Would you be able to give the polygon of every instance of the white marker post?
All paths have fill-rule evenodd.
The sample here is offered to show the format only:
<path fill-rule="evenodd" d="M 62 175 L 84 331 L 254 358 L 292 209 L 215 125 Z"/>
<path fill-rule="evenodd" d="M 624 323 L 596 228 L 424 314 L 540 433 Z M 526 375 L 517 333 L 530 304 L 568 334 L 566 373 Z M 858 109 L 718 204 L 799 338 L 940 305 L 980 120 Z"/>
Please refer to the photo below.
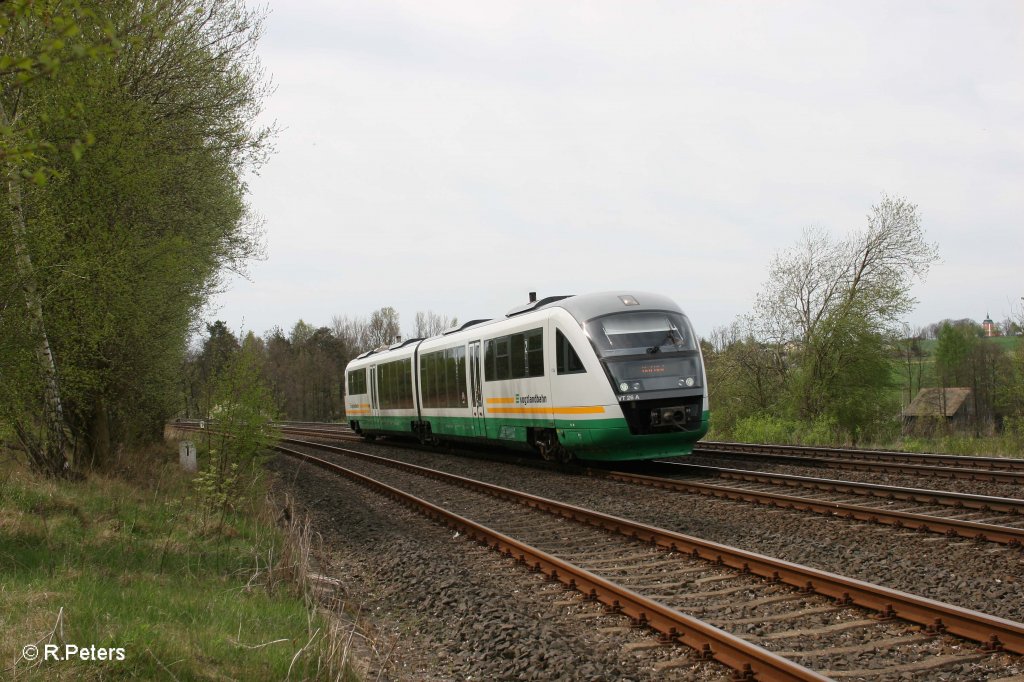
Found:
<path fill-rule="evenodd" d="M 181 468 L 192 473 L 197 471 L 197 457 L 195 444 L 191 441 L 181 441 L 179 448 L 179 461 Z"/>

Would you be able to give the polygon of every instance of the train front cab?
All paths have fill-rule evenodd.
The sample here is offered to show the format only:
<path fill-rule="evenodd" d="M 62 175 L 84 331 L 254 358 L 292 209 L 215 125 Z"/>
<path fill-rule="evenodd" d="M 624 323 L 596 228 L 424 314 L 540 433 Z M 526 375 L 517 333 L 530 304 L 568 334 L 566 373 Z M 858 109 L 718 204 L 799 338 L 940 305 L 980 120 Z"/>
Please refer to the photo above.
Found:
<path fill-rule="evenodd" d="M 704 369 L 699 347 L 688 321 L 681 312 L 656 310 L 619 310 L 586 320 L 582 326 L 566 311 L 557 308 L 551 317 L 553 350 L 558 366 L 552 380 L 552 389 L 557 405 L 576 405 L 588 409 L 579 398 L 601 396 L 604 413 L 592 415 L 564 415 L 557 420 L 559 441 L 581 459 L 604 460 L 643 459 L 691 453 L 694 443 L 707 432 L 708 418 Z M 577 348 L 581 366 L 574 373 L 568 351 Z"/>

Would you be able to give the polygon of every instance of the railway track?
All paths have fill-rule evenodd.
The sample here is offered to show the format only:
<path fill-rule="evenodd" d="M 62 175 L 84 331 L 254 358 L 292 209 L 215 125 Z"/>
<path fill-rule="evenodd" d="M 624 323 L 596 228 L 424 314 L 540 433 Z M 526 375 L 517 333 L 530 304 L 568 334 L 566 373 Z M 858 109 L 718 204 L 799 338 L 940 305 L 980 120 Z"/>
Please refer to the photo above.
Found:
<path fill-rule="evenodd" d="M 1009 498 L 823 479 L 668 462 L 659 462 L 648 466 L 706 476 L 706 480 L 701 481 L 591 468 L 588 473 L 620 481 L 658 488 L 827 515 L 847 519 L 940 534 L 953 538 L 963 538 L 1018 547 L 1024 546 L 1024 500 Z M 343 425 L 282 425 L 286 433 L 355 441 L 362 440 Z M 739 486 L 711 482 L 712 476 L 737 481 Z M 811 494 L 798 495 L 787 494 L 795 489 L 814 490 Z M 778 486 L 786 486 L 788 492 L 778 492 Z M 1000 458 L 974 458 L 989 460 Z"/>
<path fill-rule="evenodd" d="M 736 443 L 713 441 L 701 441 L 697 448 L 705 452 L 726 452 L 762 455 L 792 455 L 808 457 L 823 456 L 833 458 L 837 457 L 855 460 L 942 466 L 950 466 L 958 468 L 988 469 L 1018 471 L 1024 471 L 1024 459 L 1001 457 L 968 456 L 881 450 L 845 448 L 827 448 L 823 447 Z"/>
<path fill-rule="evenodd" d="M 1024 459 L 997 457 L 958 456 L 893 451 L 752 444 L 702 441 L 695 447 L 694 455 L 734 456 L 804 466 L 837 468 L 854 471 L 896 473 L 1018 485 L 1024 484 Z M 359 438 L 345 425 L 302 422 L 285 422 L 281 426 L 289 432 L 337 436 L 346 440 Z"/>
<path fill-rule="evenodd" d="M 1024 484 L 1024 460 L 1008 458 L 971 457 L 833 448 L 822 448 L 713 442 L 701 442 L 694 449 L 694 456 L 742 458 L 783 463 L 797 466 L 824 467 L 851 471 L 891 473 L 1018 485 Z"/>
<path fill-rule="evenodd" d="M 1017 484 L 1024 483 L 1024 458 L 965 456 L 864 449 L 741 443 L 713 441 L 700 441 L 695 447 L 693 455 L 709 455 L 745 457 L 758 460 L 817 466 L 826 465 L 853 470 L 927 474 L 972 480 L 1006 482 Z M 336 423 L 287 421 L 276 424 L 285 432 L 328 435 L 354 439 L 358 438 L 346 424 Z"/>
<path fill-rule="evenodd" d="M 376 479 L 385 479 L 419 497 L 430 497 L 450 510 L 467 513 L 505 536 L 513 536 L 563 564 L 533 555 L 501 538 L 488 536 L 487 543 L 610 605 L 621 609 L 638 624 L 652 625 L 668 639 L 676 639 L 726 660 L 731 667 L 756 679 L 817 679 L 821 677 L 785 677 L 800 668 L 780 668 L 773 658 L 749 660 L 731 640 L 712 640 L 713 630 L 673 621 L 675 612 L 691 611 L 739 640 L 796 660 L 829 677 L 912 674 L 968 667 L 977 674 L 999 672 L 993 648 L 1024 652 L 1024 629 L 1022 625 L 712 543 L 458 477 L 320 444 L 305 443 L 302 447 L 326 449 L 346 458 L 346 469 L 357 468 Z M 599 580 L 619 585 L 667 610 L 601 591 L 608 587 Z M 877 648 L 870 671 L 850 664 Z M 949 638 L 950 632 L 982 643 L 982 648 L 966 647 Z M 466 525 L 465 532 L 479 535 L 485 531 Z M 576 577 L 569 565 L 578 566 L 586 572 Z M 864 609 L 874 610 L 882 619 L 869 617 Z M 901 619 L 924 625 L 926 629 L 905 623 Z"/>
<path fill-rule="evenodd" d="M 600 469 L 588 469 L 589 474 L 629 483 L 668 490 L 815 513 L 962 538 L 1005 544 L 1014 547 L 1024 547 L 1024 500 L 1018 499 L 908 488 L 729 469 L 660 461 L 656 466 L 667 472 L 683 472 L 685 478 Z M 733 486 L 715 482 L 721 478 L 737 481 Z M 795 489 L 806 491 L 803 495 L 787 494 Z M 702 475 L 704 480 L 692 480 L 692 475 Z M 787 492 L 778 492 L 782 486 Z"/>

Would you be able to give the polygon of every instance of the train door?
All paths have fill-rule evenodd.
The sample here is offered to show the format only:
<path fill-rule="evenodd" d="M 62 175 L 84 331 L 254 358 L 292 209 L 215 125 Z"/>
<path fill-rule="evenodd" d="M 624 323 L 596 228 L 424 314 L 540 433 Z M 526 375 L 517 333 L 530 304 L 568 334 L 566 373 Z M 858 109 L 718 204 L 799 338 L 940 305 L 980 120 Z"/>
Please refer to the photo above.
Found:
<path fill-rule="evenodd" d="M 468 354 L 470 389 L 471 427 L 471 435 L 479 437 L 486 437 L 485 417 L 482 392 L 482 364 L 481 341 L 473 341 L 468 343 Z"/>
<path fill-rule="evenodd" d="M 369 369 L 369 381 L 370 403 L 370 415 L 372 419 L 372 423 L 376 424 L 376 420 L 379 416 L 379 411 L 377 387 L 377 367 L 372 365 Z"/>

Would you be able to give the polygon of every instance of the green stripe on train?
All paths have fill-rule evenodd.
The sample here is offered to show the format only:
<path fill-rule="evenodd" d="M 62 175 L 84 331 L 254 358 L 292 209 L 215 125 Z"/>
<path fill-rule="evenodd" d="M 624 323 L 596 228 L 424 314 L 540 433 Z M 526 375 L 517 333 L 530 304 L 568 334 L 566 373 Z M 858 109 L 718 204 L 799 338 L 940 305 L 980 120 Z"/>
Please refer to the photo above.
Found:
<path fill-rule="evenodd" d="M 583 420 L 559 419 L 515 418 L 490 416 L 485 418 L 424 416 L 424 421 L 430 422 L 433 435 L 444 438 L 499 442 L 508 447 L 533 450 L 527 443 L 527 427 L 556 428 L 561 444 L 582 459 L 605 460 L 612 461 L 661 457 L 691 454 L 694 443 L 706 434 L 709 422 L 709 411 L 704 411 L 700 428 L 693 431 L 682 431 L 659 434 L 632 435 L 624 418 Z M 357 419 L 362 432 L 372 434 L 398 433 L 411 436 L 414 416 L 368 416 Z"/>

